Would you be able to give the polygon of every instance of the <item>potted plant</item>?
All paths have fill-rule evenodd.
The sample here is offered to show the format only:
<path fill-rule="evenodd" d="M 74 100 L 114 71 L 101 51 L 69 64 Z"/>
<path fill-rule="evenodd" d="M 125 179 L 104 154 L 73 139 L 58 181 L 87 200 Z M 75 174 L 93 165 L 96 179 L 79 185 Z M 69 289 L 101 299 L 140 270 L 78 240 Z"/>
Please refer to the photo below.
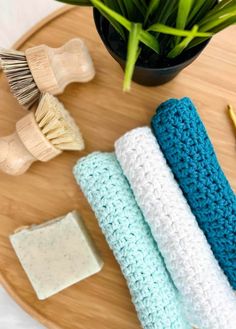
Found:
<path fill-rule="evenodd" d="M 159 85 L 169 81 L 175 77 L 180 71 L 195 60 L 207 44 L 212 36 L 230 25 L 236 23 L 236 0 L 224 0 L 220 1 L 214 0 L 58 0 L 63 2 L 75 5 L 85 5 L 94 7 L 94 18 L 97 30 L 103 42 L 110 53 L 125 70 L 124 83 L 124 91 L 130 90 L 131 79 L 141 84 L 148 85 Z"/>

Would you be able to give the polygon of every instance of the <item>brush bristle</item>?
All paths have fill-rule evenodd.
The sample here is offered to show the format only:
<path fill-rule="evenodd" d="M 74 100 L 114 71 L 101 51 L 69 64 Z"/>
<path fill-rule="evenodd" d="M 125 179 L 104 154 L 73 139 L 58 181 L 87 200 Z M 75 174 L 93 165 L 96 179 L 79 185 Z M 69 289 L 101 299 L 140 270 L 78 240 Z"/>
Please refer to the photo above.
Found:
<path fill-rule="evenodd" d="M 59 101 L 57 98 L 47 93 L 43 95 L 35 114 L 36 121 L 39 127 L 46 138 L 57 148 L 61 150 L 82 150 L 84 147 L 84 142 L 81 134 L 79 129 L 74 120 L 69 113 Z"/>
<path fill-rule="evenodd" d="M 34 80 L 27 62 L 26 55 L 22 52 L 12 50 L 8 50 L 0 49 L 0 60 L 3 71 L 7 78 L 9 83 L 10 89 L 13 94 L 17 99 L 20 104 L 28 109 L 36 102 L 40 99 L 40 92 Z"/>

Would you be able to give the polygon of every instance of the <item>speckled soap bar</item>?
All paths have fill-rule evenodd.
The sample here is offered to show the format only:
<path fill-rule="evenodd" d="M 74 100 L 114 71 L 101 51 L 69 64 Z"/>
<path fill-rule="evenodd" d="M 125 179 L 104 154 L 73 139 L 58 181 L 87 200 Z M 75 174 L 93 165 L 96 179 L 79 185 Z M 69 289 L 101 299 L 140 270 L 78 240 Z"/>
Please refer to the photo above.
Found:
<path fill-rule="evenodd" d="M 51 220 L 40 225 L 35 225 L 28 227 L 22 229 L 10 236 L 10 240 L 15 251 L 39 299 L 45 299 L 51 296 L 69 286 L 96 273 L 101 270 L 103 263 L 87 230 L 82 220 L 75 210 L 65 216 Z"/>

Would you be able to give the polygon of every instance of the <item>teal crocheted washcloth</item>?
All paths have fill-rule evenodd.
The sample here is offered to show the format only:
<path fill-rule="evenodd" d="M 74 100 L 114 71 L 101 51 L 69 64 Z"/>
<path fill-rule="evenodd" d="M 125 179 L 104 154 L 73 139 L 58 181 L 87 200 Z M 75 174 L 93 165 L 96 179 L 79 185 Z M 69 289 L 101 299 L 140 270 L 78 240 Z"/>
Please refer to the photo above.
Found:
<path fill-rule="evenodd" d="M 116 258 L 127 281 L 131 293 L 132 299 L 143 327 L 146 329 L 191 329 L 183 317 L 176 290 L 167 272 L 162 258 L 152 237 L 149 227 L 145 222 L 142 214 L 136 203 L 133 194 L 127 181 L 123 174 L 114 154 L 108 153 L 100 153 L 96 152 L 80 160 L 74 168 L 74 175 L 77 181 L 94 211 L 106 239 Z"/>
<path fill-rule="evenodd" d="M 152 120 L 152 126 L 154 133 L 163 152 L 178 182 L 184 193 L 193 212 L 196 217 L 201 228 L 204 232 L 211 246 L 215 256 L 228 278 L 233 288 L 236 289 L 236 198 L 218 162 L 212 145 L 209 139 L 205 128 L 193 104 L 189 98 L 184 98 L 180 100 L 171 99 L 160 106 Z"/>

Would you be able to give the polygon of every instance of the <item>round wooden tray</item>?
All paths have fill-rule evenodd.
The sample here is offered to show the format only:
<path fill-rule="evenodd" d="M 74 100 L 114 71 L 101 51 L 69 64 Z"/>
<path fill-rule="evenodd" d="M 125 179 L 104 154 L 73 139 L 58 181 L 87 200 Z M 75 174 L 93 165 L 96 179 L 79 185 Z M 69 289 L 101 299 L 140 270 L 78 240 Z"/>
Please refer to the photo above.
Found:
<path fill-rule="evenodd" d="M 236 31 L 235 26 L 216 36 L 198 60 L 178 76 L 174 81 L 157 88 L 149 88 L 133 84 L 131 93 L 125 94 L 121 91 L 123 74 L 119 66 L 106 51 L 95 29 L 91 10 L 86 8 L 74 8 L 68 10 L 64 8 L 38 25 L 17 43 L 17 49 L 23 49 L 45 43 L 56 48 L 75 36 L 79 36 L 85 39 L 93 57 L 97 72 L 96 78 L 92 82 L 83 85 L 71 84 L 60 98 L 71 112 L 80 126 L 86 142 L 86 150 L 80 153 L 68 152 L 45 164 L 37 162 L 24 176 L 13 177 L 0 173 L 0 275 L 2 284 L 19 304 L 28 312 L 49 328 L 78 329 L 94 328 L 99 329 L 138 329 L 139 325 L 124 278 L 98 226 L 94 215 L 75 182 L 71 172 L 73 166 L 78 158 L 96 150 L 112 151 L 114 142 L 122 134 L 135 127 L 149 124 L 156 107 L 161 102 L 172 97 L 188 96 L 193 99 L 208 130 L 223 168 L 234 189 L 236 189 L 235 152 L 235 137 L 234 130 L 225 110 L 227 103 L 236 104 L 236 44 L 233 37 Z M 105 264 L 104 268 L 100 273 L 69 288 L 45 301 L 38 300 L 9 242 L 8 236 L 19 226 L 37 223 L 63 214 L 73 209 L 78 209 L 83 217 L 102 254 Z M 1 72 L 0 81 L 0 135 L 4 136 L 13 132 L 16 121 L 26 113 L 17 103 L 10 93 L 6 79 Z"/>

